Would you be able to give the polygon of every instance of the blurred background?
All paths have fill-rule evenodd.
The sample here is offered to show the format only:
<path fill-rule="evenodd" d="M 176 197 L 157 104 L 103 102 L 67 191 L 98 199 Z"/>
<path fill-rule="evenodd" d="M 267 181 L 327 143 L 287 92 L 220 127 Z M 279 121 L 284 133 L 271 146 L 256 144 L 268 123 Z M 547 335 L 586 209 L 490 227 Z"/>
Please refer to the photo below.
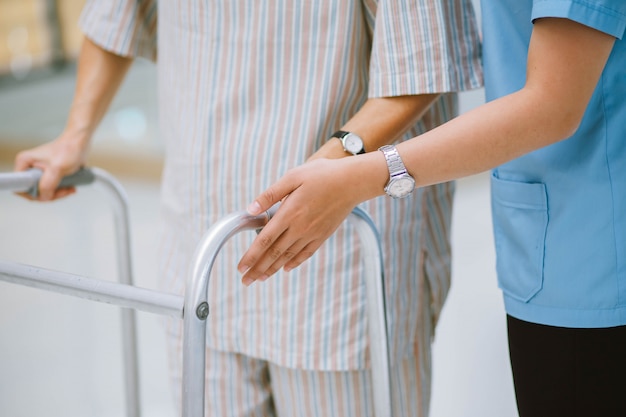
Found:
<path fill-rule="evenodd" d="M 119 318 L 117 307 L 0 282 L 0 416 L 29 417 L 36 415 L 109 417 L 124 415 Z M 504 311 L 495 276 L 495 262 L 490 219 L 488 174 L 482 174 L 458 181 L 453 222 L 453 285 L 438 327 L 434 348 L 434 373 L 431 417 L 516 417 L 513 390 L 508 360 Z M 0 172 L 11 171 L 15 153 L 50 140 L 61 132 L 72 99 L 77 55 L 83 38 L 77 23 L 84 0 L 0 0 Z M 137 285 L 157 289 L 154 266 L 159 182 L 163 150 L 157 127 L 156 85 L 155 66 L 145 61 L 137 60 L 95 136 L 89 164 L 103 168 L 118 178 L 128 193 L 131 212 L 132 254 Z M 67 200 L 43 204 L 27 202 L 8 192 L 0 192 L 0 259 L 24 263 L 105 280 L 116 280 L 115 247 L 109 201 L 97 187 L 86 187 Z M 172 417 L 177 415 L 170 384 L 160 316 L 138 312 L 141 383 L 141 401 L 144 416 Z M 482 89 L 461 94 L 461 110 L 466 111 L 484 102 Z"/>
<path fill-rule="evenodd" d="M 0 141 L 2 148 L 1 162 L 12 164 L 13 156 L 20 150 L 50 140 L 60 133 L 64 126 L 67 112 L 72 98 L 76 68 L 75 62 L 82 40 L 82 34 L 77 23 L 85 0 L 0 0 Z M 154 65 L 139 59 L 130 72 L 125 84 L 94 138 L 94 149 L 92 163 L 113 168 L 117 171 L 150 178 L 158 177 L 160 172 L 161 148 L 155 121 L 157 109 L 155 84 L 156 80 Z"/>

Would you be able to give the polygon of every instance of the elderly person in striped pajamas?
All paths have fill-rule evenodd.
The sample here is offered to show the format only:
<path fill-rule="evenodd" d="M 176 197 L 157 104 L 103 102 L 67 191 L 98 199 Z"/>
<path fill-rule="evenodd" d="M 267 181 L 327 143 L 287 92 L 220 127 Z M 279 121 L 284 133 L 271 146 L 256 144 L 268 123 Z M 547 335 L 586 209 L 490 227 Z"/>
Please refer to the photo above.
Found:
<path fill-rule="evenodd" d="M 84 164 L 90 139 L 134 57 L 157 58 L 160 125 L 166 148 L 162 185 L 162 235 L 159 258 L 162 284 L 165 290 L 182 293 L 187 269 L 197 241 L 213 222 L 243 207 L 289 169 L 312 158 L 340 158 L 377 150 L 383 144 L 416 136 L 452 118 L 457 112 L 456 91 L 480 87 L 479 44 L 470 0 L 325 0 L 321 1 L 277 0 L 160 1 L 89 1 L 81 18 L 86 39 L 80 55 L 76 92 L 65 131 L 53 142 L 19 154 L 15 162 L 18 170 L 37 165 L 45 170 L 40 183 L 41 200 L 55 199 L 74 190 L 55 190 L 60 177 Z M 208 320 L 207 416 L 371 416 L 373 383 L 369 376 L 365 293 L 358 238 L 349 225 L 343 225 L 309 262 L 262 285 L 242 286 L 236 266 L 252 239 L 245 233 L 231 239 L 218 259 L 208 293 L 212 312 Z M 448 183 L 421 189 L 407 200 L 378 199 L 363 205 L 378 226 L 384 247 L 387 302 L 393 364 L 392 387 L 395 416 L 427 416 L 429 405 L 431 368 L 431 339 L 450 284 L 450 218 L 454 184 Z M 180 322 L 167 325 L 176 387 L 180 387 Z"/>

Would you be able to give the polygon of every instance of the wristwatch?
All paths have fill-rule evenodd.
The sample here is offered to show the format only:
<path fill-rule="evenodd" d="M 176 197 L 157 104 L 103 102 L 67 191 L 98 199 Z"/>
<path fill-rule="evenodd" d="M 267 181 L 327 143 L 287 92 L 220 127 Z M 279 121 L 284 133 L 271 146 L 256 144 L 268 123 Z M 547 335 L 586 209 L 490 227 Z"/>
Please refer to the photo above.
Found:
<path fill-rule="evenodd" d="M 411 175 L 407 171 L 405 166 L 402 161 L 400 156 L 394 145 L 384 145 L 378 149 L 385 155 L 389 171 L 390 177 L 389 181 L 383 190 L 391 197 L 396 198 L 403 198 L 408 196 L 415 188 L 415 181 Z"/>
<path fill-rule="evenodd" d="M 337 138 L 341 141 L 345 151 L 354 155 L 362 154 L 366 152 L 365 151 L 362 139 L 357 135 L 353 133 L 341 130 L 334 133 L 331 137 Z"/>

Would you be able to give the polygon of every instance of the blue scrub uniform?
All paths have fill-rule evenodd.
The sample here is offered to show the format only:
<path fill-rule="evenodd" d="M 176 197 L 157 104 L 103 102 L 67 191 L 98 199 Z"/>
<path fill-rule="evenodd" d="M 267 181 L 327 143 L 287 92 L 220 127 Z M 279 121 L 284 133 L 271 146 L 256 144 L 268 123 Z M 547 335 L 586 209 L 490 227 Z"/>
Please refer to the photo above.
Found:
<path fill-rule="evenodd" d="M 492 203 L 499 287 L 503 290 L 506 311 L 511 316 L 529 322 L 554 326 L 578 328 L 612 327 L 626 324 L 626 42 L 622 40 L 626 26 L 626 0 L 482 0 L 486 99 L 491 100 L 513 92 L 524 86 L 526 74 L 526 60 L 533 19 L 545 17 L 567 18 L 614 36 L 617 40 L 578 130 L 572 137 L 514 160 L 495 169 L 492 176 Z"/>

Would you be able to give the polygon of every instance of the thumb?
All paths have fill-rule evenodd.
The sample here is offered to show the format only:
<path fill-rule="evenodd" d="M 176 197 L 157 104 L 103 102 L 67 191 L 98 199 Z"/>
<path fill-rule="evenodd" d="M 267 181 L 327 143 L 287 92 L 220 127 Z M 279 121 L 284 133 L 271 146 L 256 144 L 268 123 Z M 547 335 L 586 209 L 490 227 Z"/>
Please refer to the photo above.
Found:
<path fill-rule="evenodd" d="M 275 204 L 281 201 L 299 186 L 289 175 L 285 175 L 272 185 L 256 197 L 254 201 L 247 207 L 247 210 L 250 215 L 258 215 L 270 209 Z"/>

